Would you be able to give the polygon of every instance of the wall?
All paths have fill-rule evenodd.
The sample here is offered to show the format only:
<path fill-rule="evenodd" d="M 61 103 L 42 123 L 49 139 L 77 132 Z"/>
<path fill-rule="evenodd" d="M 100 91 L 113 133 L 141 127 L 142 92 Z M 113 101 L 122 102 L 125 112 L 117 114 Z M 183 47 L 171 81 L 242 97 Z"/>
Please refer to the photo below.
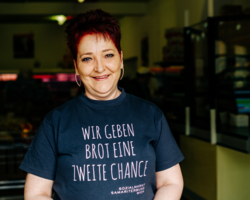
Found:
<path fill-rule="evenodd" d="M 207 8 L 208 10 L 207 4 L 207 0 L 176 0 L 176 4 L 179 6 L 176 6 L 176 12 L 177 26 L 179 27 L 183 27 L 184 25 L 184 11 L 187 10 L 188 10 L 189 14 L 189 25 L 191 25 L 199 22 L 207 18 L 207 13 L 208 15 Z"/>
<path fill-rule="evenodd" d="M 217 186 L 218 184 L 217 191 L 217 200 L 229 200 L 250 199 L 250 192 L 249 188 L 250 178 L 250 155 L 245 153 L 239 152 L 234 150 L 219 146 L 217 146 Z"/>
<path fill-rule="evenodd" d="M 4 30 L 0 32 L 1 55 L 0 60 L 0 70 L 6 69 L 10 70 L 11 69 L 23 69 L 32 68 L 35 61 L 39 61 L 41 63 L 41 67 L 46 68 L 53 68 L 57 67 L 58 62 L 62 61 L 62 55 L 67 52 L 66 43 L 64 37 L 64 27 L 60 26 L 56 24 L 0 24 L 0 30 Z M 13 56 L 13 38 L 12 38 L 14 34 L 26 34 L 31 32 L 34 34 L 35 50 L 35 57 L 30 59 L 15 59 Z"/>
<path fill-rule="evenodd" d="M 152 0 L 148 2 L 147 8 L 146 15 L 142 17 L 125 17 L 120 20 L 121 25 L 122 37 L 121 45 L 123 50 L 125 59 L 138 56 L 138 66 L 142 65 L 141 64 L 140 51 L 140 40 L 147 36 L 149 39 L 149 66 L 153 66 L 153 63 L 162 60 L 162 47 L 166 44 L 166 40 L 164 36 L 165 29 L 176 27 L 176 18 L 175 14 L 176 6 L 175 0 L 167 0 L 169 1 L 161 0 Z"/>
<path fill-rule="evenodd" d="M 181 134 L 180 142 L 180 146 L 181 150 L 184 155 L 185 159 L 181 163 L 181 167 L 184 179 L 184 186 L 197 195 L 207 200 L 216 200 L 216 146 L 206 142 L 196 139 L 182 135 Z"/>
<path fill-rule="evenodd" d="M 140 52 L 140 41 L 143 37 L 148 36 L 149 38 L 149 65 L 153 66 L 155 62 L 162 60 L 162 49 L 164 45 L 165 47 L 167 41 L 164 37 L 165 30 L 171 28 L 184 26 L 184 11 L 187 10 L 189 11 L 189 25 L 194 24 L 203 20 L 207 18 L 207 0 L 152 0 L 148 2 L 147 7 L 146 15 L 142 17 L 125 17 L 120 20 L 121 25 L 122 37 L 122 41 L 121 43 L 124 54 L 125 59 L 137 56 L 139 60 L 138 61 L 138 67 L 141 63 Z"/>
<path fill-rule="evenodd" d="M 140 58 L 140 40 L 147 35 L 147 31 L 144 26 L 144 18 L 142 17 L 125 17 L 120 20 L 122 38 L 121 41 L 121 46 L 123 53 L 123 58 L 126 59 L 134 57 L 136 57 Z"/>

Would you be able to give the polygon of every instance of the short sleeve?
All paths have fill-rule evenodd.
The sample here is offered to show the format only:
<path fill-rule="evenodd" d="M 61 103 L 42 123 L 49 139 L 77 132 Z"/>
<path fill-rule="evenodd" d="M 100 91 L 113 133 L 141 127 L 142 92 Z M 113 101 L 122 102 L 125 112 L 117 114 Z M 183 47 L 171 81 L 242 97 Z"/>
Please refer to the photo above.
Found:
<path fill-rule="evenodd" d="M 162 112 L 161 118 L 158 121 L 156 125 L 157 125 L 157 129 L 159 133 L 158 139 L 154 145 L 154 147 L 156 155 L 156 171 L 161 171 L 169 168 L 177 164 L 182 161 L 184 157 L 179 148 L 170 130 L 167 122 Z"/>
<path fill-rule="evenodd" d="M 54 180 L 55 173 L 57 160 L 57 155 L 55 137 L 53 125 L 49 124 L 45 119 L 42 124 L 40 126 L 27 152 L 22 163 L 21 164 L 20 169 L 21 169 L 27 172 L 46 179 Z"/>

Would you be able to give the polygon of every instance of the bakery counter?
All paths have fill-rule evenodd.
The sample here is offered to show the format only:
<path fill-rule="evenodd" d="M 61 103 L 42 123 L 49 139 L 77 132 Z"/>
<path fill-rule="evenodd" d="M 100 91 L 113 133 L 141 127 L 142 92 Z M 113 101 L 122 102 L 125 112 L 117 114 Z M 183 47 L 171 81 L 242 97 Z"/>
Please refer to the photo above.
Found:
<path fill-rule="evenodd" d="M 250 131 L 249 127 L 239 127 L 227 125 L 222 125 L 224 126 L 217 127 L 217 144 L 220 145 L 237 150 L 250 154 Z"/>
<path fill-rule="evenodd" d="M 222 146 L 241 152 L 245 153 L 250 154 L 250 128 L 248 127 L 239 127 L 228 125 L 222 125 L 224 126 L 217 127 L 216 134 L 216 145 Z M 187 132 L 189 132 L 189 137 L 195 138 L 201 140 L 205 142 L 211 142 L 211 132 L 210 128 L 201 128 L 201 126 L 198 127 L 194 126 L 186 127 L 184 122 L 178 122 L 170 120 L 168 120 L 169 125 L 172 132 L 178 143 L 179 143 L 179 139 L 180 135 L 186 135 Z"/>

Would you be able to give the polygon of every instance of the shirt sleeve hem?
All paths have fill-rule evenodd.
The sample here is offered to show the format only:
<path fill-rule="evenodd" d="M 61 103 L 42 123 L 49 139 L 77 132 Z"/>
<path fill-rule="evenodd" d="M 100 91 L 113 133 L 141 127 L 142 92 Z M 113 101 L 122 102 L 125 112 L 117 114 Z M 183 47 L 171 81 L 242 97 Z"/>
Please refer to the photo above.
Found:
<path fill-rule="evenodd" d="M 184 156 L 182 155 L 180 156 L 176 159 L 170 162 L 165 163 L 167 162 L 157 163 L 156 164 L 156 172 L 165 170 L 172 167 L 177 164 L 181 162 L 184 158 Z"/>
<path fill-rule="evenodd" d="M 24 164 L 21 164 L 19 168 L 24 171 L 26 172 L 40 177 L 43 178 L 51 180 L 54 180 L 54 176 L 47 173 L 46 172 L 37 170 L 30 167 Z"/>

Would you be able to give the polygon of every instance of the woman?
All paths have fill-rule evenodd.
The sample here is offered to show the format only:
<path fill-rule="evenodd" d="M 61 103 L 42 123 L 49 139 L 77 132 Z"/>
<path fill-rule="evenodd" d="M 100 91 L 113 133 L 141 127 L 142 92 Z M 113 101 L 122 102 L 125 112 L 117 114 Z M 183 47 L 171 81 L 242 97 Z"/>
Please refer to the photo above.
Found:
<path fill-rule="evenodd" d="M 84 84 L 85 92 L 76 98 L 66 103 L 47 114 L 36 135 L 20 167 L 28 173 L 25 185 L 25 199 L 51 199 L 53 187 L 55 194 L 54 199 L 70 200 L 75 199 L 131 199 L 160 199 L 180 199 L 183 186 L 183 182 L 179 164 L 183 157 L 171 134 L 163 114 L 155 105 L 149 102 L 128 94 L 121 88 L 116 87 L 124 69 L 120 41 L 120 29 L 117 21 L 113 19 L 111 15 L 100 10 L 95 10 L 77 16 L 68 26 L 66 30 L 69 47 L 73 55 L 77 81 L 78 85 Z"/>

